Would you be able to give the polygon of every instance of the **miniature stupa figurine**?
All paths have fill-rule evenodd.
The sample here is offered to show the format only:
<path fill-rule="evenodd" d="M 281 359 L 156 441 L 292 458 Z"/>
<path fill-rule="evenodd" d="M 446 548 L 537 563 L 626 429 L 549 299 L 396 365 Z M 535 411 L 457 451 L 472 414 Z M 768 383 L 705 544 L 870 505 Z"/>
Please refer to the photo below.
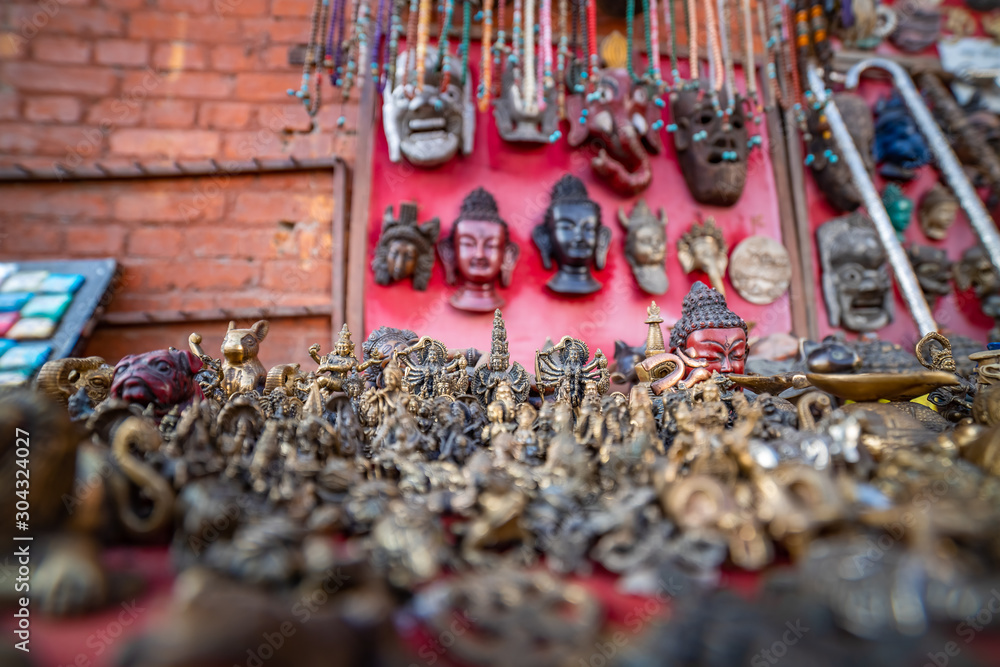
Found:
<path fill-rule="evenodd" d="M 611 230 L 601 223 L 601 212 L 599 204 L 591 199 L 583 182 L 577 177 L 566 174 L 552 188 L 550 205 L 546 211 L 544 221 L 533 229 L 532 237 L 540 252 L 545 269 L 551 269 L 554 260 L 558 271 L 546 284 L 549 289 L 557 293 L 583 295 L 598 291 L 602 285 L 591 275 L 591 266 L 599 270 L 604 268 L 611 239 Z"/>
<path fill-rule="evenodd" d="M 438 250 L 446 272 L 446 279 L 449 284 L 458 285 L 458 289 L 450 298 L 451 305 L 460 310 L 475 312 L 490 312 L 504 305 L 505 301 L 496 292 L 497 281 L 505 288 L 510 285 L 514 269 L 520 254 L 519 246 L 511 241 L 507 223 L 500 217 L 494 196 L 480 186 L 465 197 L 461 207 L 460 214 L 452 227 L 450 235 L 438 242 Z"/>
<path fill-rule="evenodd" d="M 748 351 L 747 336 L 747 326 L 744 320 L 730 310 L 723 295 L 699 281 L 695 283 L 683 301 L 681 316 L 671 331 L 670 343 L 672 352 L 680 352 L 687 358 L 708 362 L 703 368 L 708 372 L 743 374 Z"/>
<path fill-rule="evenodd" d="M 487 363 L 477 367 L 472 375 L 471 386 L 472 392 L 484 408 L 495 400 L 498 389 L 503 382 L 507 383 L 515 404 L 519 404 L 527 400 L 530 381 L 527 372 L 519 362 L 510 363 L 505 323 L 502 317 L 501 311 L 496 309 L 492 333 L 491 350 Z"/>

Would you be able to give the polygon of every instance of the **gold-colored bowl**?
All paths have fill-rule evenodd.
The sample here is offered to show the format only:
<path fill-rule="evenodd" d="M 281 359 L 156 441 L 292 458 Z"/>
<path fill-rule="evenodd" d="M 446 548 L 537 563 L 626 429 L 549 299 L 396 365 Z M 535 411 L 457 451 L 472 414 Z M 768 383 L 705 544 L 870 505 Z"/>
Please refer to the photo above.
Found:
<path fill-rule="evenodd" d="M 810 373 L 805 376 L 813 386 L 843 399 L 858 401 L 877 401 L 881 399 L 896 400 L 910 400 L 926 394 L 940 387 L 959 385 L 959 378 L 952 373 L 934 370 L 925 370 L 912 372 L 898 373 L 827 374 L 817 373 Z"/>

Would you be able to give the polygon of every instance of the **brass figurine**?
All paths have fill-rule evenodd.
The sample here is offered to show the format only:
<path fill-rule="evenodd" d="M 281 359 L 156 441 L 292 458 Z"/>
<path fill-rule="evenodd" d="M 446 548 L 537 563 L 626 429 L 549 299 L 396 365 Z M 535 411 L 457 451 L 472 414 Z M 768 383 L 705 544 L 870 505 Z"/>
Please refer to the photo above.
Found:
<path fill-rule="evenodd" d="M 678 259 L 685 273 L 690 273 L 696 270 L 704 271 L 708 276 L 712 287 L 725 296 L 725 288 L 723 280 L 728 264 L 728 246 L 725 241 L 721 229 L 717 226 L 713 217 L 709 217 L 702 223 L 696 223 L 677 241 Z"/>
<path fill-rule="evenodd" d="M 600 395 L 606 393 L 610 386 L 610 373 L 606 357 L 598 348 L 593 360 L 589 360 L 589 350 L 585 342 L 565 336 L 552 348 L 546 351 L 536 351 L 535 374 L 539 390 L 545 392 L 555 392 L 558 400 L 565 400 L 575 407 L 579 406 L 584 397 L 585 385 L 587 381 L 595 381 L 595 388 Z"/>
<path fill-rule="evenodd" d="M 375 249 L 375 254 L 372 264 L 376 284 L 388 285 L 411 277 L 414 290 L 426 291 L 430 279 L 434 263 L 434 247 L 438 239 L 440 224 L 438 217 L 417 225 L 417 205 L 413 202 L 400 203 L 399 218 L 394 218 L 392 205 L 386 207 L 380 237 Z"/>
<path fill-rule="evenodd" d="M 266 376 L 265 368 L 257 358 L 260 343 L 265 339 L 269 329 L 269 323 L 265 320 L 260 320 L 247 329 L 237 329 L 234 321 L 230 321 L 221 349 L 223 356 L 221 367 L 221 388 L 227 397 L 237 393 L 253 391 L 263 392 Z M 189 337 L 189 346 L 192 353 L 200 358 L 206 356 L 201 346 L 201 336 L 193 332 Z"/>
<path fill-rule="evenodd" d="M 544 268 L 550 271 L 554 260 L 558 272 L 545 284 L 549 289 L 559 294 L 582 295 L 598 291 L 602 286 L 591 274 L 590 265 L 599 270 L 604 268 L 611 239 L 611 230 L 602 224 L 600 207 L 598 203 L 590 199 L 585 186 L 577 177 L 566 174 L 552 188 L 548 207 L 543 222 L 533 229 L 532 238 L 540 253 Z"/>
<path fill-rule="evenodd" d="M 633 208 L 630 215 L 626 217 L 623 208 L 619 207 L 618 214 L 619 223 L 626 232 L 625 247 L 625 257 L 640 288 L 650 294 L 665 294 L 669 286 L 664 263 L 666 256 L 666 239 L 667 219 L 661 207 L 655 217 L 643 198 L 639 199 Z"/>
<path fill-rule="evenodd" d="M 402 370 L 404 384 L 410 392 L 423 398 L 438 396 L 457 396 L 466 392 L 469 380 L 466 371 L 466 358 L 460 355 L 453 360 L 449 360 L 447 350 L 441 342 L 424 335 L 414 344 L 402 350 L 395 350 L 394 355 Z"/>
<path fill-rule="evenodd" d="M 508 406 L 512 409 L 527 399 L 529 388 L 529 377 L 523 366 L 517 362 L 510 363 L 505 325 L 500 309 L 496 309 L 494 319 L 490 353 L 486 363 L 477 367 L 472 374 L 471 385 L 472 393 L 484 408 L 488 407 L 496 398 L 501 383 L 506 383 L 506 388 L 513 400 L 514 405 Z"/>

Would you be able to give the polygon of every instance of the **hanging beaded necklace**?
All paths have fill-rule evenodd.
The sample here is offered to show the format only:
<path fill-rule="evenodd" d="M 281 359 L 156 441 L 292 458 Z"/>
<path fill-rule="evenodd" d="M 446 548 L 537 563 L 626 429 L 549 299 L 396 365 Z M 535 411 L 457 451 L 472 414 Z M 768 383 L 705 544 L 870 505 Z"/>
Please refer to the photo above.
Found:
<path fill-rule="evenodd" d="M 484 112 L 489 108 L 492 83 L 492 59 L 491 54 L 492 50 L 493 0 L 484 0 L 483 15 L 483 29 L 481 47 L 481 79 L 477 93 L 479 111 Z M 501 6 L 505 0 L 500 0 Z"/>
<path fill-rule="evenodd" d="M 329 0 L 316 0 L 313 10 L 310 37 L 306 50 L 303 63 L 302 78 L 299 90 L 287 89 L 287 94 L 301 100 L 306 108 L 308 115 L 313 118 L 319 111 L 322 76 L 320 69 L 325 60 L 325 51 L 321 31 L 326 22 L 330 7 Z"/>
<path fill-rule="evenodd" d="M 673 0 L 663 0 L 663 17 L 668 33 L 671 71 L 671 82 L 668 88 L 671 92 L 677 90 L 681 82 L 677 54 L 677 35 L 675 9 Z"/>
<path fill-rule="evenodd" d="M 499 95 L 499 88 L 502 83 L 502 62 L 503 58 L 506 54 L 507 48 L 505 44 L 505 13 L 506 3 L 504 0 L 500 0 L 497 9 L 497 38 L 493 48 L 493 67 L 496 71 L 493 77 L 494 85 L 493 96 Z"/>
<path fill-rule="evenodd" d="M 557 91 L 558 119 L 562 120 L 566 118 L 566 65 L 569 55 L 568 18 L 568 0 L 559 0 L 560 37 L 557 56 L 557 67 L 555 84 Z"/>
<path fill-rule="evenodd" d="M 732 36 L 730 30 L 730 9 L 727 0 L 717 0 L 719 42 L 723 68 L 723 89 L 726 102 L 726 107 L 724 114 L 727 121 L 732 115 L 734 107 L 736 94 L 734 65 L 732 55 Z"/>
<path fill-rule="evenodd" d="M 522 48 L 521 23 L 522 23 L 522 0 L 514 0 L 511 45 L 510 51 L 508 54 L 508 66 L 512 68 L 513 85 L 519 89 L 521 85 L 521 79 L 520 56 Z"/>
<path fill-rule="evenodd" d="M 388 46 L 388 41 L 386 38 L 388 20 L 385 13 L 387 3 L 386 0 L 379 0 L 375 21 L 375 29 L 371 51 L 370 66 L 372 79 L 376 82 L 377 91 L 381 94 L 384 89 L 385 81 L 381 76 L 380 59 L 385 60 Z"/>
<path fill-rule="evenodd" d="M 634 69 L 633 62 L 633 55 L 634 47 L 633 38 L 634 12 L 635 0 L 627 0 L 626 7 L 626 38 L 627 44 L 626 65 L 626 69 L 632 81 L 636 83 L 640 80 Z"/>
<path fill-rule="evenodd" d="M 463 89 L 467 83 L 470 48 L 471 4 L 471 0 L 463 0 L 463 19 L 462 36 L 460 45 L 461 59 L 461 76 L 460 81 Z"/>
<path fill-rule="evenodd" d="M 427 45 L 429 37 L 429 27 L 431 11 L 431 0 L 419 0 L 419 11 L 417 29 L 417 35 L 414 66 L 416 73 L 416 79 L 415 86 L 417 92 L 421 92 L 424 88 L 425 78 Z"/>
<path fill-rule="evenodd" d="M 399 0 L 393 3 L 390 20 L 390 35 L 388 47 L 388 53 L 383 64 L 385 71 L 385 80 L 387 85 L 391 88 L 396 85 L 395 81 L 398 53 L 399 38 L 403 31 L 401 12 L 403 0 Z"/>
<path fill-rule="evenodd" d="M 542 0 L 540 11 L 540 45 L 541 55 L 539 59 L 541 75 L 539 79 L 543 85 L 539 91 L 537 104 L 540 111 L 545 110 L 545 94 L 553 88 L 554 84 L 553 69 L 551 0 Z"/>
<path fill-rule="evenodd" d="M 591 91 L 595 90 L 598 82 L 599 66 L 597 50 L 596 19 L 596 0 L 587 0 L 586 4 L 587 24 L 587 45 L 589 69 L 589 75 L 588 75 Z"/>
<path fill-rule="evenodd" d="M 754 31 L 753 22 L 750 7 L 750 0 L 741 0 L 741 21 L 743 36 L 744 70 L 746 88 L 753 120 L 757 125 L 761 122 L 763 115 L 763 107 L 758 92 L 755 56 Z M 758 13 L 763 3 L 759 0 L 758 7 Z M 761 39 L 764 40 L 764 33 L 761 31 Z"/>
<path fill-rule="evenodd" d="M 660 66 L 660 55 L 658 9 L 657 0 L 643 0 L 645 33 L 648 63 L 648 76 L 656 91 L 660 92 L 663 87 L 663 83 Z"/>
<path fill-rule="evenodd" d="M 406 66 L 407 70 L 406 75 L 406 85 L 407 95 L 411 97 L 416 84 L 416 70 L 415 66 L 419 9 L 419 0 L 410 0 L 406 35 L 407 49 Z"/>
<path fill-rule="evenodd" d="M 724 81 L 724 69 L 718 31 L 719 25 L 715 16 L 714 0 L 704 0 L 705 21 L 710 60 L 709 66 L 709 86 L 712 105 L 717 115 L 723 115 L 719 100 L 719 93 Z"/>
<path fill-rule="evenodd" d="M 344 44 L 346 37 L 347 0 L 335 0 L 332 16 L 329 27 L 327 41 L 327 59 L 333 57 L 330 66 L 330 81 L 332 86 L 340 86 L 343 78 L 343 66 Z"/>
<path fill-rule="evenodd" d="M 438 41 L 438 56 L 437 61 L 438 67 L 442 74 L 440 85 L 440 89 L 442 92 L 446 90 L 450 84 L 451 70 L 451 58 L 449 36 L 453 18 L 454 6 L 454 0 L 445 0 Z"/>
<path fill-rule="evenodd" d="M 534 26 L 535 22 L 535 0 L 524 0 L 524 11 L 523 16 L 524 26 L 521 32 L 524 41 L 523 50 L 523 76 L 522 99 L 527 115 L 533 115 L 537 112 L 536 101 L 535 36 Z"/>
<path fill-rule="evenodd" d="M 695 87 L 701 87 L 702 84 L 700 71 L 699 48 L 699 39 L 697 27 L 697 8 L 695 0 L 686 0 L 685 7 L 688 30 L 689 54 L 689 70 L 690 86 Z"/>

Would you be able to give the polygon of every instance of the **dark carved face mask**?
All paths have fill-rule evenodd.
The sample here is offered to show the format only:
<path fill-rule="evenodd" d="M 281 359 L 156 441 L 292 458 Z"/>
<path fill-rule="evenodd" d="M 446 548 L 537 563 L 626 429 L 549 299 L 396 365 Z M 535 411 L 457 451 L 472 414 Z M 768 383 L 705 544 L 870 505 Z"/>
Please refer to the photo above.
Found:
<path fill-rule="evenodd" d="M 952 275 L 952 265 L 944 249 L 918 245 L 912 245 L 907 250 L 908 257 L 913 268 L 922 291 L 929 306 L 933 308 L 938 298 L 947 295 L 951 290 L 950 280 Z"/>
<path fill-rule="evenodd" d="M 558 128 L 558 107 L 554 87 L 546 96 L 544 108 L 539 108 L 535 100 L 524 100 L 520 86 L 515 84 L 513 69 L 509 66 L 504 69 L 501 96 L 495 101 L 494 114 L 498 132 L 503 139 L 510 142 L 548 144 L 553 134 Z"/>
<path fill-rule="evenodd" d="M 579 147 L 589 138 L 601 149 L 591 162 L 593 170 L 617 192 L 625 196 L 632 196 L 649 186 L 652 176 L 648 154 L 659 154 L 663 148 L 658 129 L 663 125 L 659 120 L 660 112 L 646 86 L 642 84 L 634 84 L 625 68 L 601 70 L 595 98 L 589 101 L 584 94 L 569 95 L 566 100 L 567 114 L 571 121 L 567 139 L 570 146 Z"/>
<path fill-rule="evenodd" d="M 861 205 L 861 196 L 853 182 L 849 168 L 832 136 L 823 111 L 812 110 L 808 117 L 809 130 L 812 137 L 808 146 L 809 154 L 813 156 L 810 166 L 816 183 L 832 206 L 843 212 L 851 212 Z M 858 95 L 851 93 L 838 93 L 833 96 L 833 100 L 841 114 L 869 172 L 874 172 L 872 149 L 875 134 L 872 114 L 866 102 Z"/>
<path fill-rule="evenodd" d="M 434 263 L 434 244 L 437 240 L 440 224 L 439 219 L 435 218 L 421 225 L 417 225 L 417 208 L 415 203 L 405 203 L 400 205 L 399 219 L 394 217 L 392 206 L 387 207 L 384 215 L 382 232 L 375 250 L 375 255 L 372 264 L 376 284 L 387 285 L 412 276 L 414 289 L 426 290 Z"/>
<path fill-rule="evenodd" d="M 816 232 L 821 262 L 823 291 L 831 326 L 839 327 L 858 332 L 874 331 L 891 323 L 893 310 L 893 294 L 886 253 L 870 220 L 856 212 L 851 215 L 831 220 L 821 225 Z"/>
<path fill-rule="evenodd" d="M 744 113 L 738 97 L 731 117 L 719 116 L 713 107 L 710 95 L 694 90 L 686 90 L 676 94 L 671 103 L 671 112 L 676 129 L 672 134 L 686 184 L 694 199 L 700 203 L 719 206 L 730 206 L 736 203 L 743 192 L 747 175 L 748 135 Z"/>
<path fill-rule="evenodd" d="M 422 90 L 416 91 L 407 82 L 406 54 L 400 54 L 396 86 L 385 94 L 383 108 L 383 123 L 392 162 L 399 162 L 402 156 L 415 166 L 432 167 L 448 161 L 460 152 L 467 155 L 472 152 L 475 129 L 475 111 L 471 96 L 471 77 L 467 77 L 465 86 L 461 86 L 461 73 L 454 72 L 447 87 L 441 89 L 442 73 L 438 71 L 436 50 L 431 49 L 426 59 L 425 83 Z"/>
<path fill-rule="evenodd" d="M 898 18 L 898 24 L 890 39 L 894 45 L 905 52 L 914 53 L 921 51 L 935 43 L 940 35 L 942 23 L 942 15 L 941 11 L 924 0 L 908 0 L 893 8 Z"/>
<path fill-rule="evenodd" d="M 618 213 L 619 224 L 627 231 L 625 242 L 625 256 L 641 289 L 650 294 L 666 294 L 669 285 L 664 263 L 666 255 L 666 230 L 667 220 L 661 207 L 657 218 L 650 209 L 643 198 L 636 203 L 629 217 L 625 216 L 624 209 L 620 207 Z"/>

